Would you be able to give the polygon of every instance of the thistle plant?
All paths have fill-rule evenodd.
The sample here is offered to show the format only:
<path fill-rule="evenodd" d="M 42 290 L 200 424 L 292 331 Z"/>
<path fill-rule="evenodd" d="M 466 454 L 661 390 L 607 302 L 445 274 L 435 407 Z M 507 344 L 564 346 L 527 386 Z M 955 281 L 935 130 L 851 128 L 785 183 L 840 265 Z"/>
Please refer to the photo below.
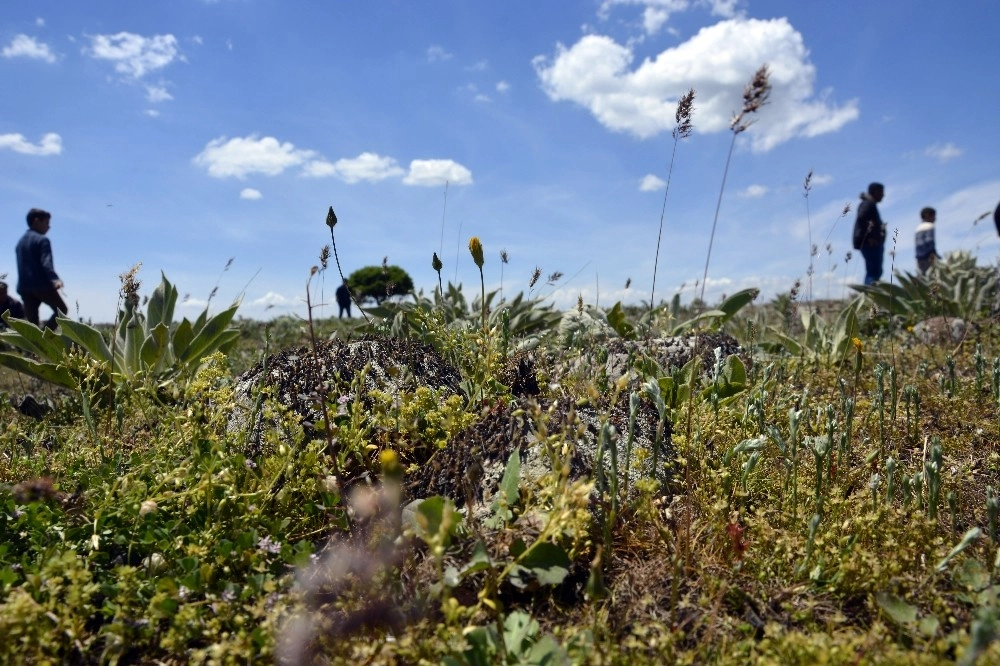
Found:
<path fill-rule="evenodd" d="M 678 144 L 680 139 L 689 137 L 693 128 L 691 119 L 695 94 L 692 88 L 680 98 L 675 114 L 675 126 L 672 131 L 673 143 L 672 151 L 667 173 L 667 177 L 663 202 L 661 213 L 654 265 L 650 304 L 651 311 L 655 305 L 655 289 L 656 273 L 664 220 L 666 203 Z"/>
<path fill-rule="evenodd" d="M 347 281 L 343 274 L 335 242 L 334 229 L 338 221 L 337 217 L 331 205 L 326 216 L 326 223 L 330 230 L 332 247 L 336 265 L 343 284 L 348 286 L 348 292 L 352 300 L 364 317 L 367 323 L 372 323 L 367 315 L 361 307 L 356 298 L 353 292 L 347 284 Z"/>
<path fill-rule="evenodd" d="M 482 243 L 478 237 L 474 236 L 469 239 L 468 247 L 474 262 L 479 270 L 480 275 L 481 289 L 482 325 L 484 331 L 487 327 L 487 304 L 485 296 L 485 290 L 483 270 L 484 260 L 484 253 Z"/>
<path fill-rule="evenodd" d="M 437 274 L 439 286 L 439 294 L 443 296 L 443 289 L 441 275 L 441 269 L 443 268 L 443 264 L 435 251 L 432 258 L 432 267 Z"/>

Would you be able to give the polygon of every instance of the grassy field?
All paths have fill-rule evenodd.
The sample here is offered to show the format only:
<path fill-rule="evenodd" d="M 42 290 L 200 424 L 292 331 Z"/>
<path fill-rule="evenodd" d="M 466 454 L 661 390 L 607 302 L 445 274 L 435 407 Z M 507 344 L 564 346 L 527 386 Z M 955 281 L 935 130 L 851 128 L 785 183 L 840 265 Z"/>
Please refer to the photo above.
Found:
<path fill-rule="evenodd" d="M 984 664 L 997 662 L 1000 484 L 1000 344 L 982 294 L 970 303 L 952 283 L 976 268 L 963 264 L 899 293 L 875 289 L 853 301 L 824 303 L 821 316 L 793 298 L 754 304 L 742 293 L 702 313 L 666 304 L 654 310 L 581 306 L 564 314 L 531 299 L 463 298 L 460 289 L 373 308 L 371 321 L 228 320 L 178 323 L 163 315 L 169 284 L 142 314 L 136 302 L 117 326 L 97 327 L 100 343 L 83 326 L 62 325 L 74 344 L 21 329 L 3 335 L 8 354 L 48 365 L 0 367 L 0 658 L 3 663 L 660 664 Z M 513 455 L 493 495 L 472 513 L 475 492 L 417 498 L 410 481 L 431 461 L 457 459 L 471 443 L 506 438 L 486 425 L 524 417 L 548 471 L 525 474 Z M 372 389 L 358 376 L 306 371 L 329 339 L 357 339 L 419 343 L 460 378 L 456 388 Z M 303 367 L 300 393 L 314 417 L 291 411 L 278 390 L 250 389 L 252 409 L 263 425 L 253 446 L 247 427 L 231 427 L 243 372 L 280 358 Z M 743 346 L 738 355 L 669 368 L 642 351 L 652 338 L 729 333 Z M 587 475 L 570 468 L 582 431 L 573 413 L 587 409 L 599 416 L 600 449 Z M 922 337 L 918 321 L 938 313 L 948 331 L 960 307 L 968 323 L 963 339 Z M 631 446 L 636 414 L 644 410 L 659 422 L 653 451 Z M 515 391 L 511 365 L 530 357 L 537 393 Z M 608 373 L 609 351 L 626 339 L 635 344 L 623 376 Z M 30 393 L 36 409 L 17 409 Z"/>

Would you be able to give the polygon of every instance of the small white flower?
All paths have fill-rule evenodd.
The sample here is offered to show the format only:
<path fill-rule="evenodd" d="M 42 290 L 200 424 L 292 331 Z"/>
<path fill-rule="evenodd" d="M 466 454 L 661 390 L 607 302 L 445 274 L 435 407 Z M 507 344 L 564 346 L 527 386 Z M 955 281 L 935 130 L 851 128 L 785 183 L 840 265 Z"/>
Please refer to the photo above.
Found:
<path fill-rule="evenodd" d="M 156 502 L 152 500 L 146 500 L 141 503 L 139 511 L 139 515 L 145 515 L 156 511 L 158 506 Z"/>

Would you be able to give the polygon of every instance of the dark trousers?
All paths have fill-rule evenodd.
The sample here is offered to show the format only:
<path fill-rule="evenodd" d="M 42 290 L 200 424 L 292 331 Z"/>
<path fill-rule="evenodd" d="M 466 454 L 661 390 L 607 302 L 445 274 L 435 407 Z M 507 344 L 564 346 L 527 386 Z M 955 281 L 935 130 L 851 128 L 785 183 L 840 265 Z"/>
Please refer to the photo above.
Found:
<path fill-rule="evenodd" d="M 338 318 L 342 318 L 345 312 L 348 318 L 352 317 L 351 316 L 351 311 L 350 302 L 344 304 L 339 304 L 339 311 Z"/>
<path fill-rule="evenodd" d="M 865 245 L 861 250 L 866 266 L 866 272 L 864 282 L 866 286 L 878 281 L 881 277 L 883 272 L 883 266 L 884 244 L 876 245 Z"/>
<path fill-rule="evenodd" d="M 54 330 L 56 326 L 56 315 L 61 314 L 67 314 L 68 308 L 56 289 L 41 291 L 19 292 L 22 298 L 26 320 L 38 326 L 40 322 L 39 308 L 44 303 L 54 310 L 52 316 L 46 321 L 45 326 Z"/>

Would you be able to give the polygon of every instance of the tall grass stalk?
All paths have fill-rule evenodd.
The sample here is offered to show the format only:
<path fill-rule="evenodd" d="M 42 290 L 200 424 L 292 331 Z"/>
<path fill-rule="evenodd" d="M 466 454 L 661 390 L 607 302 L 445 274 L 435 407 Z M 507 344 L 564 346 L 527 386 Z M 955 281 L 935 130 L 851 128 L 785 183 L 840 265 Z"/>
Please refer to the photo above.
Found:
<path fill-rule="evenodd" d="M 814 172 L 810 168 L 803 185 L 803 194 L 805 201 L 807 220 L 807 226 L 809 254 L 809 264 L 807 272 L 808 281 L 807 302 L 807 306 L 811 312 L 813 309 L 813 289 L 814 259 L 817 253 L 817 248 L 813 243 L 811 231 L 811 218 L 809 202 L 809 197 L 811 190 L 811 180 Z"/>
<path fill-rule="evenodd" d="M 675 114 L 675 126 L 672 132 L 673 141 L 671 157 L 668 167 L 666 184 L 661 212 L 654 264 L 650 304 L 650 311 L 655 307 L 655 287 L 657 267 L 667 200 L 677 148 L 680 139 L 689 137 L 693 128 L 691 119 L 695 94 L 694 89 L 691 89 L 679 100 Z"/>

